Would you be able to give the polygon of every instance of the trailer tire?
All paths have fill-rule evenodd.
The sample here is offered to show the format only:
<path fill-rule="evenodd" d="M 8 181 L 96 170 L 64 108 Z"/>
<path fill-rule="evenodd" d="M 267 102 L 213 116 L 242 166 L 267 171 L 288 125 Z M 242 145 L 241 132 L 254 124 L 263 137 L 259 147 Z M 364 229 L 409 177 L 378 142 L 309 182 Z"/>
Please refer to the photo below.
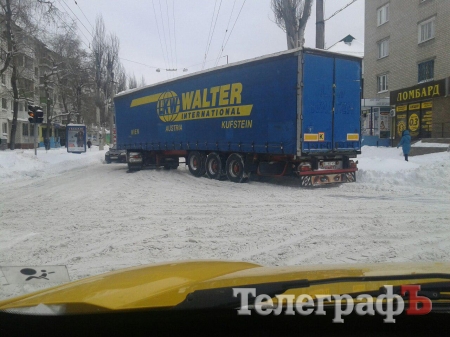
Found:
<path fill-rule="evenodd" d="M 222 179 L 225 175 L 225 171 L 224 162 L 222 158 L 218 153 L 212 152 L 207 157 L 205 167 L 206 171 L 206 175 L 211 179 L 214 179 L 218 180 Z"/>
<path fill-rule="evenodd" d="M 236 153 L 232 153 L 228 158 L 226 162 L 226 174 L 228 179 L 233 182 L 238 183 L 246 182 L 248 179 L 248 175 L 245 171 L 244 159 L 242 155 Z"/>
<path fill-rule="evenodd" d="M 188 167 L 191 174 L 196 177 L 200 177 L 204 175 L 206 170 L 205 167 L 205 159 L 206 161 L 205 155 L 197 151 L 194 151 L 189 153 L 188 158 Z"/>

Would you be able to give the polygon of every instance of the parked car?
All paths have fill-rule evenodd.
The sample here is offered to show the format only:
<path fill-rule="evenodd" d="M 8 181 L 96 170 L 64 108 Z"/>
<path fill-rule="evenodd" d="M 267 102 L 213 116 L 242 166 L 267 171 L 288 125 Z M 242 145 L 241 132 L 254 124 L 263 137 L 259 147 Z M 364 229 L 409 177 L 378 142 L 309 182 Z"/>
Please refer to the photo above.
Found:
<path fill-rule="evenodd" d="M 127 155 L 126 150 L 118 150 L 115 145 L 114 145 L 109 148 L 109 149 L 110 150 L 105 153 L 105 161 L 108 165 L 109 164 L 114 161 L 117 162 L 126 163 L 127 159 Z"/>

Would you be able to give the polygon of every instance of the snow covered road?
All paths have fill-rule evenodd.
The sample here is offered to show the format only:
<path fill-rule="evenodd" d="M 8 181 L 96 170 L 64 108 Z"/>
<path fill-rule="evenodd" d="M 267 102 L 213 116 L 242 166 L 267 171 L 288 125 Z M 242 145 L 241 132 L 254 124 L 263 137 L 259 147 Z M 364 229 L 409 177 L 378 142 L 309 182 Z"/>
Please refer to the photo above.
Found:
<path fill-rule="evenodd" d="M 0 266 L 66 265 L 72 280 L 126 267 L 152 263 L 191 259 L 218 259 L 248 261 L 266 265 L 285 265 L 369 262 L 450 261 L 450 152 L 411 158 L 409 163 L 403 162 L 398 149 L 382 148 L 364 148 L 356 183 L 324 188 L 303 189 L 295 178 L 267 179 L 241 184 L 192 177 L 183 165 L 177 170 L 145 170 L 129 174 L 125 164 L 106 165 L 102 161 L 105 152 L 96 150 L 79 156 L 58 150 L 40 153 L 37 159 L 29 156 L 30 151 L 0 153 L 0 176 L 2 188 L 0 198 Z M 0 299 L 35 290 L 37 285 L 22 286 L 7 284 L 0 274 Z"/>

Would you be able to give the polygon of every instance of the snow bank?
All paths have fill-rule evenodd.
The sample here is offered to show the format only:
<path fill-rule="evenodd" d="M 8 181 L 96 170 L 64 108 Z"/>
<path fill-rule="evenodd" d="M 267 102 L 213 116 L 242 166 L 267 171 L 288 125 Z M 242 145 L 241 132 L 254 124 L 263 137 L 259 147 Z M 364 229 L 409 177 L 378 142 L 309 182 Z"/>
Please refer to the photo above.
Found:
<path fill-rule="evenodd" d="M 85 153 L 77 154 L 67 152 L 66 148 L 53 149 L 46 151 L 42 148 L 38 149 L 36 157 L 33 150 L 28 150 L 0 151 L 0 181 L 4 182 L 20 179 L 25 179 L 55 175 L 74 169 L 102 163 L 104 159 L 104 154 L 109 147 L 105 147 L 105 150 L 99 151 L 98 146 L 94 146 Z"/>
<path fill-rule="evenodd" d="M 409 157 L 409 162 L 405 162 L 401 148 L 374 147 L 364 146 L 362 149 L 362 155 L 358 157 L 358 166 L 357 181 L 360 183 L 373 183 L 379 185 L 406 185 L 427 187 L 431 187 L 439 189 L 448 189 L 448 183 L 450 180 L 450 152 L 445 152 Z"/>
<path fill-rule="evenodd" d="M 358 163 L 357 182 L 381 185 L 388 185 L 392 184 L 434 187 L 439 188 L 448 188 L 448 181 L 450 181 L 450 153 L 446 152 L 410 157 L 408 163 L 404 159 L 401 149 L 384 147 L 377 147 L 363 146 L 362 155 L 358 156 Z M 60 174 L 70 170 L 103 163 L 105 153 L 109 147 L 100 152 L 98 146 L 94 146 L 85 153 L 79 154 L 67 153 L 66 148 L 47 150 L 39 149 L 36 157 L 33 150 L 0 151 L 0 181 L 7 181 L 34 178 Z"/>
<path fill-rule="evenodd" d="M 450 146 L 449 144 L 441 143 L 425 143 L 421 141 L 419 141 L 411 145 L 413 147 L 438 147 L 449 148 Z"/>

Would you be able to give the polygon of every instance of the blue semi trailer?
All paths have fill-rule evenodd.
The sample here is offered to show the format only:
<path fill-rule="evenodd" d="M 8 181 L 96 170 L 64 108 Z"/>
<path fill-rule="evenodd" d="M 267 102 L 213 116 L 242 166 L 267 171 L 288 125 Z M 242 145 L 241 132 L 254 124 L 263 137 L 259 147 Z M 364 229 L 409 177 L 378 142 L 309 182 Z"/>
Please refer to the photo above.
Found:
<path fill-rule="evenodd" d="M 197 177 L 206 175 L 212 179 L 228 179 L 234 182 L 245 182 L 251 174 L 267 176 L 295 175 L 300 177 L 303 187 L 334 183 L 355 182 L 358 163 L 353 160 L 360 152 L 360 126 L 361 62 L 360 58 L 315 49 L 301 48 L 232 64 L 121 93 L 115 96 L 117 148 L 127 150 L 127 162 L 130 170 L 137 170 L 147 166 L 175 169 L 180 164 L 179 159 L 184 157 L 190 172 Z"/>

